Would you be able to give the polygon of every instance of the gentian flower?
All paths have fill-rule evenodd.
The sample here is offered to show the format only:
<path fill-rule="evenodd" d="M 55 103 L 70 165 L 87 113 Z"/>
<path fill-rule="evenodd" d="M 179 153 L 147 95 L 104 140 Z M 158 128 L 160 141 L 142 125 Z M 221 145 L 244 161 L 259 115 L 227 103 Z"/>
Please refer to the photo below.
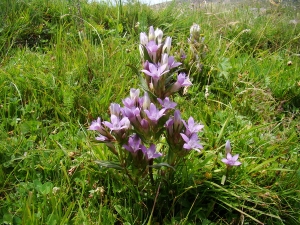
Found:
<path fill-rule="evenodd" d="M 162 153 L 156 152 L 156 148 L 154 144 L 151 144 L 149 148 L 148 149 L 144 146 L 142 144 L 141 149 L 147 160 L 148 160 L 160 157 L 162 156 Z"/>
<path fill-rule="evenodd" d="M 130 108 L 135 108 L 136 107 L 135 100 L 128 97 L 122 100 L 122 101 L 125 107 Z"/>
<path fill-rule="evenodd" d="M 225 163 L 226 165 L 231 166 L 237 166 L 241 165 L 241 162 L 237 161 L 239 156 L 239 154 L 237 154 L 233 156 L 232 157 L 231 153 L 227 153 L 227 157 L 222 159 L 221 161 Z"/>
<path fill-rule="evenodd" d="M 99 134 L 100 135 L 95 138 L 97 141 L 106 142 L 104 141 L 109 141 L 109 140 L 106 136 Z"/>
<path fill-rule="evenodd" d="M 170 56 L 169 58 L 168 56 L 168 69 L 170 69 L 170 70 L 179 66 L 183 63 L 179 62 L 176 62 L 174 56 Z"/>
<path fill-rule="evenodd" d="M 107 130 L 102 126 L 101 118 L 99 117 L 98 116 L 97 120 L 92 121 L 91 126 L 90 124 L 89 130 L 91 130 L 98 131 L 101 135 L 99 136 L 102 136 L 106 137 L 111 136 Z"/>
<path fill-rule="evenodd" d="M 164 108 L 167 110 L 168 109 L 174 109 L 176 107 L 177 103 L 170 101 L 171 100 L 167 97 L 163 100 L 162 100 L 159 98 L 157 98 L 158 101 L 162 106 Z"/>
<path fill-rule="evenodd" d="M 155 41 L 149 41 L 147 45 L 146 44 L 146 48 L 147 50 L 149 55 L 154 62 L 156 61 L 156 54 L 160 46 L 155 43 Z"/>
<path fill-rule="evenodd" d="M 131 123 L 132 122 L 135 121 L 138 116 L 139 118 L 140 114 L 140 109 L 138 107 L 134 108 L 129 108 L 125 106 L 125 108 L 124 106 L 121 110 L 123 115 L 129 119 Z"/>
<path fill-rule="evenodd" d="M 130 122 L 128 118 L 126 117 L 124 117 L 120 120 L 117 116 L 113 115 L 111 115 L 111 123 L 106 121 L 103 122 L 104 125 L 110 128 L 111 131 L 116 131 L 124 129 L 128 129 L 130 125 Z"/>
<path fill-rule="evenodd" d="M 186 143 L 182 146 L 187 150 L 189 150 L 193 149 L 199 152 L 201 151 L 199 150 L 204 148 L 203 147 L 199 142 L 199 140 L 197 134 L 195 133 L 192 134 L 191 137 L 189 137 L 182 133 L 180 133 L 181 136 Z"/>
<path fill-rule="evenodd" d="M 166 64 L 164 65 L 158 66 L 152 63 L 149 63 L 149 70 L 144 70 L 146 69 L 140 70 L 143 72 L 147 75 L 151 77 L 155 80 L 157 81 L 162 75 L 168 72 L 168 70 L 166 70 L 167 66 Z"/>
<path fill-rule="evenodd" d="M 160 118 L 164 115 L 165 109 L 158 110 L 154 104 L 152 103 L 151 102 L 149 109 L 150 110 L 144 110 L 144 111 L 147 115 L 150 120 L 156 123 Z"/>
<path fill-rule="evenodd" d="M 90 124 L 89 130 L 92 130 L 100 132 L 102 129 L 103 131 L 103 128 L 101 124 L 101 118 L 99 117 L 98 116 L 97 120 L 92 121 L 91 126 Z"/>
<path fill-rule="evenodd" d="M 170 90 L 171 93 L 174 92 L 178 91 L 181 87 L 187 87 L 191 85 L 192 85 L 191 81 L 190 81 L 188 76 L 187 78 L 185 73 L 180 73 L 177 78 L 177 80 L 172 86 Z"/>
<path fill-rule="evenodd" d="M 130 137 L 129 137 L 128 141 L 128 145 L 125 145 L 124 143 L 123 147 L 130 152 L 134 154 L 136 154 L 139 149 L 140 151 L 141 147 L 141 140 L 138 135 L 135 134 Z"/>
<path fill-rule="evenodd" d="M 194 120 L 191 116 L 188 120 L 188 123 L 187 123 L 184 121 L 183 120 L 184 125 L 186 128 L 186 133 L 188 136 L 192 134 L 192 133 L 196 133 L 202 130 L 203 128 L 205 126 L 197 123 L 196 124 Z"/>

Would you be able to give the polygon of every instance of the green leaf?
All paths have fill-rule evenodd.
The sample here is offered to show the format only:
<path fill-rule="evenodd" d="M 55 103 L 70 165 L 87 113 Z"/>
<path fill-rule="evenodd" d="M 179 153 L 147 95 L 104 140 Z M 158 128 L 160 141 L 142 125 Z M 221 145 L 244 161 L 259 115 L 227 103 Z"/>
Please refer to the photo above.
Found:
<path fill-rule="evenodd" d="M 122 170 L 124 169 L 120 164 L 113 162 L 108 161 L 96 160 L 95 163 L 97 163 L 100 167 L 113 168 L 118 170 Z"/>
<path fill-rule="evenodd" d="M 175 168 L 170 165 L 167 163 L 157 163 L 159 164 L 155 164 L 148 167 L 151 167 L 156 169 L 160 169 L 161 167 L 165 167 L 172 168 L 175 172 Z"/>
<path fill-rule="evenodd" d="M 126 66 L 130 67 L 134 73 L 138 76 L 140 75 L 140 73 L 138 69 L 138 68 L 131 64 L 127 64 Z"/>

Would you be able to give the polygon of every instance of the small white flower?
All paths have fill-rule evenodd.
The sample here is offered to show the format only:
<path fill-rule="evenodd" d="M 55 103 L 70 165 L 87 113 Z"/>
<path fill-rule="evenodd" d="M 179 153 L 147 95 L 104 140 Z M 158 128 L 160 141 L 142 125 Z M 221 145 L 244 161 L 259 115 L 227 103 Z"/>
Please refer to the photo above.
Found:
<path fill-rule="evenodd" d="M 58 187 L 53 187 L 52 192 L 54 195 L 61 189 Z"/>

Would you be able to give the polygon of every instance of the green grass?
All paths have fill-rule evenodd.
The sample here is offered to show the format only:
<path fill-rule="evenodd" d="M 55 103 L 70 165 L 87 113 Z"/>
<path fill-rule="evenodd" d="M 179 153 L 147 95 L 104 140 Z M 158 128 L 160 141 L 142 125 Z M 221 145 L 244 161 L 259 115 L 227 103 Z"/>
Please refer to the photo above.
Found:
<path fill-rule="evenodd" d="M 209 4 L 200 8 L 174 3 L 158 11 L 137 3 L 112 6 L 105 4 L 53 0 L 45 1 L 34 0 L 12 1 L 0 2 L 1 13 L 0 45 L 0 224 L 191 224 L 300 224 L 300 163 L 299 152 L 300 118 L 299 114 L 300 100 L 300 24 L 289 24 L 290 19 L 300 20 L 297 10 L 290 6 L 256 3 L 224 4 Z M 201 138 L 204 148 L 201 154 L 192 153 L 174 173 L 173 182 L 164 182 L 152 187 L 132 184 L 127 177 L 115 170 L 97 166 L 94 160 L 114 160 L 113 156 L 104 145 L 93 143 L 93 133 L 86 131 L 91 121 L 99 116 L 108 120 L 110 102 L 119 102 L 128 95 L 130 88 L 139 88 L 139 79 L 127 65 L 141 66 L 138 47 L 140 31 L 147 31 L 150 25 L 163 29 L 164 35 L 172 37 L 172 53 L 177 57 L 181 48 L 188 52 L 189 29 L 193 22 L 200 24 L 207 48 L 206 55 L 202 58 L 203 70 L 197 71 L 195 64 L 185 63 L 185 69 L 189 72 L 194 84 L 185 95 L 177 95 L 175 99 L 185 120 L 191 116 L 206 126 Z M 234 153 L 239 153 L 242 165 L 232 170 L 224 185 L 220 183 L 226 168 L 220 160 L 224 155 L 224 145 L 227 138 L 231 141 Z M 266 8 L 266 12 L 258 13 L 252 8 Z M 204 96 L 206 87 L 210 96 Z"/>

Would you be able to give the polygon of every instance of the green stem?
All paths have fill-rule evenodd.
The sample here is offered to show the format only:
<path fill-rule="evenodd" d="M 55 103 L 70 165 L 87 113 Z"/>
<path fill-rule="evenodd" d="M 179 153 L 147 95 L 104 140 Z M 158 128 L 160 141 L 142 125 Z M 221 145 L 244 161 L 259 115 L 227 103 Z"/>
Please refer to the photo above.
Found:
<path fill-rule="evenodd" d="M 149 165 L 148 163 L 149 167 L 149 174 L 150 180 L 152 185 L 154 186 L 153 170 L 153 168 L 151 167 L 153 164 L 153 159 L 152 159 L 150 160 L 149 161 Z"/>

